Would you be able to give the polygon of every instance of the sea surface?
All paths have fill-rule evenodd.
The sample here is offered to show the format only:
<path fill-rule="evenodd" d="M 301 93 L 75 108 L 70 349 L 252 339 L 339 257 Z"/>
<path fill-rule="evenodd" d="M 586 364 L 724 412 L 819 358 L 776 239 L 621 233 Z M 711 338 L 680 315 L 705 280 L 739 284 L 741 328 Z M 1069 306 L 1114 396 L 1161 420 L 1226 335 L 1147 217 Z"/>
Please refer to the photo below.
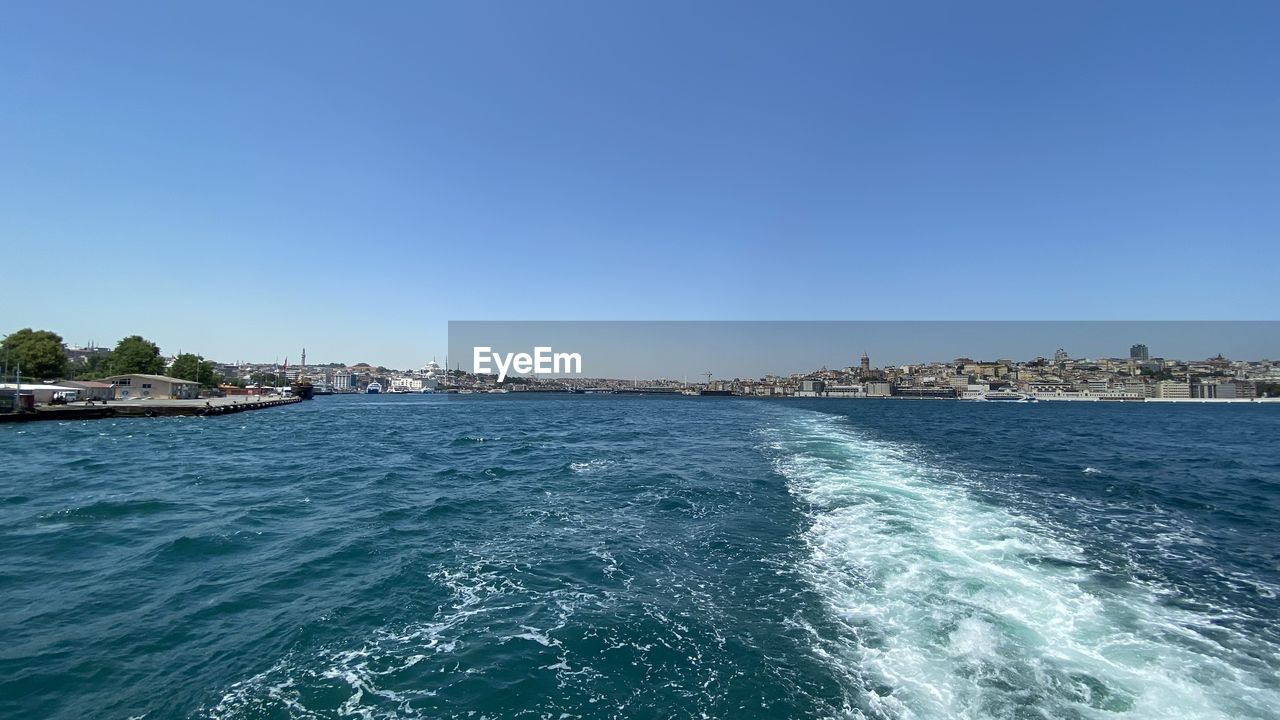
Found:
<path fill-rule="evenodd" d="M 1280 718 L 1280 405 L 981 404 L 938 401 L 766 400 L 640 396 L 512 396 L 333 396 L 282 408 L 214 418 L 133 419 L 0 426 L 0 718 Z"/>

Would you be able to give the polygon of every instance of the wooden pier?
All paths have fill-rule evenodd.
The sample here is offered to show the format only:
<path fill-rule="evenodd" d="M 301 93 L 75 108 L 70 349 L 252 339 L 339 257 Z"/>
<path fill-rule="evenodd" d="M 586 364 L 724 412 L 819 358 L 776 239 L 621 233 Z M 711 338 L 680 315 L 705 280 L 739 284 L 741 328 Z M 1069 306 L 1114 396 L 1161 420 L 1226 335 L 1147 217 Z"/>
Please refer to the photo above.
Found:
<path fill-rule="evenodd" d="M 302 398 L 290 397 L 273 397 L 258 399 L 239 396 L 219 398 L 204 398 L 188 400 L 122 400 L 91 404 L 80 402 L 64 405 L 40 405 L 33 411 L 0 413 L 0 424 L 7 423 L 56 420 L 65 421 L 116 418 L 141 418 L 187 416 L 199 416 L 212 417 L 283 406 L 302 402 Z"/>

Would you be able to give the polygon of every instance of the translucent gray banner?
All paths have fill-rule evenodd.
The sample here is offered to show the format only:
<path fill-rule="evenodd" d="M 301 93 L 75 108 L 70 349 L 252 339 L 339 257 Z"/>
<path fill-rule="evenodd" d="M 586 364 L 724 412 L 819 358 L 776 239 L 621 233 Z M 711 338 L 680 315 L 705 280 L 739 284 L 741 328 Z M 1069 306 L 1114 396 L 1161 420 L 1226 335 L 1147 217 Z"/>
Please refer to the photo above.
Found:
<path fill-rule="evenodd" d="M 1249 384 L 1265 388 L 1280 381 L 1280 355 L 1280 321 L 1056 321 L 1052 322 L 936 321 L 451 321 L 448 328 L 450 384 L 456 389 L 494 390 L 677 389 L 694 393 L 711 390 L 753 395 L 763 394 L 846 393 L 960 397 L 987 389 L 1125 398 L 1150 397 L 1155 388 L 1170 395 L 1250 393 Z M 1239 381 L 1240 387 L 1201 389 Z M 1166 383 L 1185 384 L 1186 391 Z"/>

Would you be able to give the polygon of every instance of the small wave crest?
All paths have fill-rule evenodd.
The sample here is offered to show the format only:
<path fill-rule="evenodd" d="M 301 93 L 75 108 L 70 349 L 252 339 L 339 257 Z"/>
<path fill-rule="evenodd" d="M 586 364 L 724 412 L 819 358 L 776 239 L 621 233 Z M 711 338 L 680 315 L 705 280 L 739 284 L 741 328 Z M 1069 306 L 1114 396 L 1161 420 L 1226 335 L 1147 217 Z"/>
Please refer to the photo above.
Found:
<path fill-rule="evenodd" d="M 574 462 L 570 463 L 570 469 L 574 472 L 580 474 L 588 474 L 604 470 L 615 464 L 613 460 L 599 458 L 586 461 Z"/>

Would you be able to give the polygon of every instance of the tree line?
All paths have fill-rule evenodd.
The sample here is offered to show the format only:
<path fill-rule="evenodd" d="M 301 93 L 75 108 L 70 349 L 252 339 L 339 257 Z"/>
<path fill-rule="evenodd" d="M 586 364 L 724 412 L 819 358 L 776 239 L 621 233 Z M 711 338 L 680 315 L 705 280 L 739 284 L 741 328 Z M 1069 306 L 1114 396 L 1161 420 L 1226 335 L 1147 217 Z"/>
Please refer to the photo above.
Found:
<path fill-rule="evenodd" d="M 131 335 L 120 340 L 112 350 L 88 357 L 84 362 L 70 362 L 67 356 L 62 337 L 53 331 L 24 328 L 5 337 L 0 343 L 0 362 L 4 362 L 4 382 L 11 382 L 20 368 L 22 382 L 64 379 L 91 380 L 126 374 L 144 374 L 163 375 L 198 382 L 207 387 L 215 387 L 223 381 L 215 370 L 214 364 L 200 356 L 188 353 L 180 354 L 168 368 L 157 344 L 137 335 Z"/>

